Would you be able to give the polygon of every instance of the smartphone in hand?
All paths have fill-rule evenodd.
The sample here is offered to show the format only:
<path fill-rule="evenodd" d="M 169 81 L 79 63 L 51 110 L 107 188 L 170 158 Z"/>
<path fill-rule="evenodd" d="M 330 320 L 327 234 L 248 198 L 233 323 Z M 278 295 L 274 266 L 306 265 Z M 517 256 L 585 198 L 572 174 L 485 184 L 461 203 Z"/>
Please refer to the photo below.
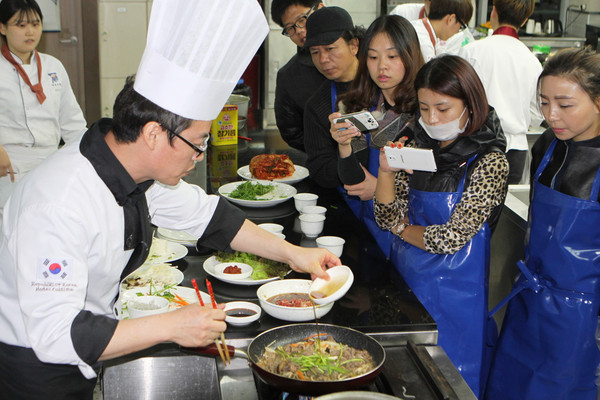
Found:
<path fill-rule="evenodd" d="M 389 166 L 393 168 L 417 170 L 424 171 L 433 172 L 437 171 L 437 168 L 432 149 L 427 149 L 411 148 L 403 147 L 401 148 L 385 146 L 384 149 Z"/>
<path fill-rule="evenodd" d="M 377 129 L 379 125 L 377 121 L 371 113 L 367 111 L 361 111 L 357 112 L 343 115 L 342 116 L 333 120 L 334 123 L 345 122 L 350 122 L 362 132 L 365 132 L 370 130 Z"/>

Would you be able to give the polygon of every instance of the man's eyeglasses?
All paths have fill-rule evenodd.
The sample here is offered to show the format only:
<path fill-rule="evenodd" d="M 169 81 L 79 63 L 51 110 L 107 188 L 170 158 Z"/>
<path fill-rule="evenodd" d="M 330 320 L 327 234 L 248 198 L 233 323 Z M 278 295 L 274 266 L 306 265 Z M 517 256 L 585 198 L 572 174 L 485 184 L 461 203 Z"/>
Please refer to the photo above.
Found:
<path fill-rule="evenodd" d="M 458 19 L 457 20 L 460 25 L 460 30 L 458 31 L 462 31 L 468 28 L 468 27 L 462 20 Z"/>
<path fill-rule="evenodd" d="M 282 35 L 289 37 L 293 36 L 296 32 L 296 28 L 303 28 L 306 26 L 306 22 L 310 14 L 314 11 L 317 6 L 315 5 L 304 15 L 298 18 L 294 23 L 294 24 L 284 27 L 282 31 Z"/>
<path fill-rule="evenodd" d="M 205 152 L 208 147 L 208 144 L 210 139 L 210 135 L 207 135 L 204 140 L 202 144 L 203 145 L 197 146 L 195 145 L 186 139 L 175 132 L 166 128 L 165 127 L 161 125 L 161 127 L 172 134 L 180 139 L 184 142 L 194 150 L 196 151 L 194 158 L 198 158 L 201 154 Z"/>

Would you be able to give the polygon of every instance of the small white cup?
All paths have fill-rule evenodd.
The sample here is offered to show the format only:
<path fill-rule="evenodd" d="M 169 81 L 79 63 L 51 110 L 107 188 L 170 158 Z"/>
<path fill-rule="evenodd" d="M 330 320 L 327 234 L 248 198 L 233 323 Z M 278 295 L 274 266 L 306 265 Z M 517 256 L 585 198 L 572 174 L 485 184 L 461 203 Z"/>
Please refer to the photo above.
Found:
<path fill-rule="evenodd" d="M 321 248 L 325 248 L 338 257 L 342 256 L 343 249 L 345 242 L 343 238 L 335 236 L 320 236 L 316 240 L 317 247 Z"/>
<path fill-rule="evenodd" d="M 157 296 L 139 296 L 128 300 L 127 307 L 130 318 L 137 318 L 167 312 L 169 307 L 169 300 L 163 297 Z"/>
<path fill-rule="evenodd" d="M 541 34 L 542 32 L 542 27 L 541 22 L 536 22 L 535 24 L 534 33 L 537 34 Z"/>
<path fill-rule="evenodd" d="M 284 228 L 282 225 L 274 223 L 262 223 L 257 226 L 259 227 L 270 232 L 275 233 L 282 233 L 282 232 Z"/>
<path fill-rule="evenodd" d="M 303 214 L 298 217 L 300 221 L 301 229 L 302 232 L 306 237 L 313 238 L 317 237 L 322 231 L 323 229 L 325 219 L 326 219 L 324 215 L 314 214 Z"/>
<path fill-rule="evenodd" d="M 527 34 L 531 34 L 534 32 L 535 26 L 536 21 L 533 19 L 528 19 L 527 23 L 526 24 L 526 32 Z"/>
<path fill-rule="evenodd" d="M 302 209 L 301 214 L 314 214 L 325 215 L 327 210 L 325 207 L 314 205 L 316 206 L 306 206 Z"/>
<path fill-rule="evenodd" d="M 297 193 L 297 194 L 292 197 L 294 197 L 294 201 L 295 207 L 299 213 L 300 212 L 301 212 L 304 207 L 309 206 L 315 206 L 317 202 L 318 196 L 318 195 L 311 193 Z"/>

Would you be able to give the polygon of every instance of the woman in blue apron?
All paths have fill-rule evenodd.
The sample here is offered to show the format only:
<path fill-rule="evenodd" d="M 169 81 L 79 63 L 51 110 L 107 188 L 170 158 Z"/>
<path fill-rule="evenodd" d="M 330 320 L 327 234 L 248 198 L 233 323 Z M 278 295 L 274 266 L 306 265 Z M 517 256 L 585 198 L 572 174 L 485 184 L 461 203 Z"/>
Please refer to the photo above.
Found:
<path fill-rule="evenodd" d="M 365 224 L 386 256 L 389 256 L 393 234 L 378 227 L 374 219 L 372 198 L 374 194 L 379 163 L 379 151 L 389 141 L 395 140 L 400 136 L 412 136 L 413 115 L 416 110 L 416 94 L 413 89 L 414 79 L 423 62 L 418 40 L 413 27 L 407 20 L 399 16 L 383 15 L 375 20 L 368 28 L 358 55 L 358 71 L 348 91 L 342 95 L 337 103 L 332 94 L 332 104 L 338 104 L 339 112 L 334 107 L 329 118 L 331 122 L 331 137 L 337 142 L 339 155 L 338 172 L 347 194 L 345 198 L 353 211 Z M 339 118 L 342 114 L 369 109 L 379 123 L 379 129 L 361 133 L 357 127 L 347 122 L 333 123 L 334 119 Z"/>
<path fill-rule="evenodd" d="M 487 307 L 490 234 L 501 210 L 506 194 L 508 164 L 504 152 L 506 141 L 496 113 L 488 107 L 484 89 L 475 71 L 464 59 L 454 56 L 441 56 L 430 61 L 418 72 L 415 82 L 420 109 L 420 117 L 414 131 L 414 141 L 406 146 L 432 149 L 437 167 L 437 172 L 398 170 L 389 167 L 385 153 L 381 152 L 380 165 L 375 202 L 375 217 L 379 226 L 396 234 L 392 246 L 391 260 L 419 299 L 437 323 L 439 335 L 438 344 L 442 346 L 475 394 L 479 396 L 482 391 L 487 373 L 487 335 L 496 336 L 495 325 L 487 316 Z M 389 145 L 404 146 L 404 139 Z"/>
<path fill-rule="evenodd" d="M 548 59 L 540 78 L 541 111 L 550 127 L 538 140 L 532 150 L 532 191 L 525 262 L 518 263 L 521 271 L 511 294 L 490 376 L 486 397 L 491 400 L 519 399 L 592 400 L 597 398 L 597 390 L 594 379 L 600 356 L 595 337 L 600 303 L 600 55 L 583 50 L 569 49 L 560 52 Z"/>

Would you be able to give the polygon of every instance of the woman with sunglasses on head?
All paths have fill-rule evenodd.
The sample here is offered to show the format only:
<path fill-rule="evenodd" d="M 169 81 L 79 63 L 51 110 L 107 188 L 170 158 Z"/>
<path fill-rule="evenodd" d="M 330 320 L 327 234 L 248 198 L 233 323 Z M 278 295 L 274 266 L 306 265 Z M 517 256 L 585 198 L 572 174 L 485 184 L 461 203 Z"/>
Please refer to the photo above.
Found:
<path fill-rule="evenodd" d="M 541 110 L 550 127 L 536 142 L 532 149 L 531 187 L 526 256 L 519 266 L 522 272 L 515 283 L 503 324 L 486 394 L 488 399 L 531 399 L 596 400 L 598 391 L 594 381 L 600 358 L 596 337 L 600 303 L 600 54 L 583 49 L 564 49 L 548 59 L 538 80 Z"/>
<path fill-rule="evenodd" d="M 358 68 L 357 73 L 348 91 L 339 97 L 338 105 L 339 111 L 328 116 L 331 123 L 330 133 L 338 148 L 338 174 L 348 194 L 359 197 L 363 220 L 386 255 L 388 255 L 393 235 L 379 228 L 373 218 L 373 205 L 372 198 L 375 190 L 379 160 L 379 151 L 389 141 L 397 139 L 400 134 L 412 135 L 413 113 L 417 110 L 416 94 L 413 89 L 415 76 L 424 63 L 415 30 L 410 23 L 402 17 L 394 15 L 383 15 L 375 20 L 368 28 L 358 55 Z M 349 122 L 333 122 L 344 114 L 368 109 L 378 121 L 379 127 L 369 132 L 360 132 L 358 128 Z"/>
<path fill-rule="evenodd" d="M 57 150 L 60 140 L 71 142 L 77 140 L 86 129 L 86 121 L 71 88 L 67 73 L 60 61 L 49 55 L 37 52 L 36 48 L 41 39 L 43 17 L 39 6 L 35 0 L 1 0 L 0 5 L 0 34 L 2 38 L 0 62 L 0 143 L 0 212 L 12 190 L 14 183 L 39 164 L 49 155 Z"/>
<path fill-rule="evenodd" d="M 390 259 L 438 325 L 439 342 L 476 395 L 481 394 L 487 373 L 486 332 L 495 327 L 492 320 L 487 318 L 487 279 L 489 267 L 489 251 L 491 231 L 499 216 L 506 195 L 508 164 L 504 151 L 506 143 L 497 115 L 488 105 L 483 87 L 475 71 L 465 60 L 457 56 L 446 55 L 431 60 L 417 73 L 415 84 L 419 107 L 413 140 L 407 146 L 433 150 L 437 172 L 401 170 L 390 168 L 383 149 L 380 154 L 380 163 L 375 200 L 375 219 L 381 228 L 395 234 Z M 402 139 L 389 145 L 403 146 L 406 140 Z"/>

